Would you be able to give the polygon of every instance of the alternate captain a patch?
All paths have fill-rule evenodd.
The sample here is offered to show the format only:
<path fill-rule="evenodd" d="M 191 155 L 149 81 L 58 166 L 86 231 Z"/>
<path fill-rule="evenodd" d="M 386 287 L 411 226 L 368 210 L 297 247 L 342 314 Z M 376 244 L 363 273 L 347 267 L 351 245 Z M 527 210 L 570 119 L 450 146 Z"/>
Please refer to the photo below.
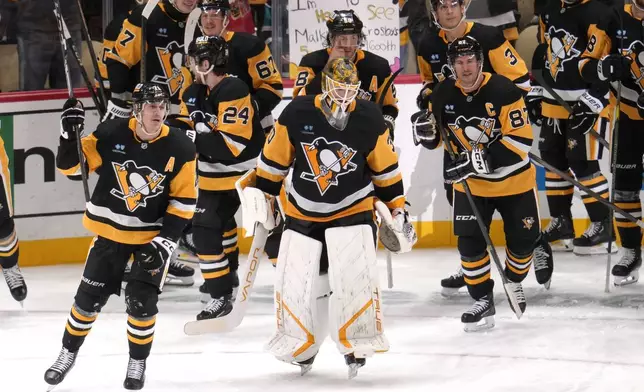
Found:
<path fill-rule="evenodd" d="M 167 176 L 159 173 L 147 166 L 139 167 L 133 160 L 129 160 L 122 163 L 112 162 L 118 185 L 120 189 L 111 189 L 110 194 L 124 201 L 129 212 L 134 212 L 137 208 L 146 206 L 146 199 L 155 197 L 163 193 L 164 187 L 161 185 Z"/>
<path fill-rule="evenodd" d="M 333 185 L 338 185 L 338 178 L 343 175 L 354 171 L 357 167 L 356 163 L 351 162 L 357 151 L 340 142 L 335 141 L 329 142 L 323 137 L 319 137 L 311 143 L 301 143 L 304 152 L 311 171 L 302 173 L 301 178 L 316 183 L 322 196 Z"/>

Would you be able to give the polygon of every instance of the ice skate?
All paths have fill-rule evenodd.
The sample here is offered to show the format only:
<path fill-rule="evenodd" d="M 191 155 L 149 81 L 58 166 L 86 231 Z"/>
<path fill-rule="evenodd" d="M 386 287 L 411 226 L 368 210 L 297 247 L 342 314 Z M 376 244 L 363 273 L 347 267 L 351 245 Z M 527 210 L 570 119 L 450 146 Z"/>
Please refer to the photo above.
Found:
<path fill-rule="evenodd" d="M 177 250 L 177 258 L 182 261 L 197 263 L 199 262 L 195 245 L 193 239 L 193 234 L 190 230 L 189 232 L 183 234 L 179 242 Z"/>
<path fill-rule="evenodd" d="M 573 240 L 574 250 L 573 250 L 576 255 L 584 256 L 589 255 L 607 254 L 609 241 L 608 232 L 608 218 L 607 220 L 596 222 L 592 222 L 582 236 Z M 611 253 L 617 253 L 618 249 L 616 243 L 615 230 L 612 231 L 612 238 Z"/>
<path fill-rule="evenodd" d="M 137 360 L 130 358 L 128 363 L 126 377 L 123 383 L 123 387 L 128 390 L 139 390 L 144 387 L 145 379 L 146 360 Z"/>
<path fill-rule="evenodd" d="M 181 286 L 188 287 L 194 285 L 194 276 L 195 270 L 191 267 L 187 266 L 181 262 L 175 257 L 171 258 L 167 276 L 165 284 L 168 285 Z"/>
<path fill-rule="evenodd" d="M 211 298 L 209 302 L 205 306 L 203 310 L 197 316 L 197 321 L 216 318 L 224 316 L 228 314 L 232 311 L 233 307 L 233 300 L 232 295 L 228 294 L 218 298 Z"/>
<path fill-rule="evenodd" d="M 641 248 L 633 249 L 623 248 L 623 254 L 620 260 L 612 269 L 612 274 L 614 277 L 614 285 L 620 287 L 636 283 L 639 278 L 639 273 L 638 271 L 642 263 L 641 254 Z"/>
<path fill-rule="evenodd" d="M 474 303 L 471 309 L 462 314 L 461 320 L 464 326 L 464 330 L 467 332 L 475 332 L 493 328 L 495 325 L 494 314 L 495 316 L 495 309 L 493 295 L 494 294 L 491 293 L 481 298 Z"/>
<path fill-rule="evenodd" d="M 303 376 L 311 370 L 312 368 L 313 363 L 317 354 L 315 354 L 315 355 L 308 359 L 303 361 L 296 362 L 292 363 L 300 367 L 300 375 Z"/>
<path fill-rule="evenodd" d="M 16 301 L 20 302 L 21 307 L 27 295 L 27 287 L 22 273 L 17 264 L 15 266 L 2 270 L 4 277 L 9 289 L 12 296 Z"/>
<path fill-rule="evenodd" d="M 73 367 L 75 363 L 77 352 L 71 352 L 63 347 L 60 352 L 58 357 L 52 366 L 44 373 L 44 379 L 49 386 L 48 391 L 53 390 L 55 386 L 61 383 Z"/>
<path fill-rule="evenodd" d="M 366 358 L 356 358 L 354 354 L 348 354 L 344 356 L 345 358 L 345 362 L 348 367 L 348 379 L 352 379 L 356 377 L 358 373 L 358 369 L 362 367 L 366 364 Z"/>
<path fill-rule="evenodd" d="M 455 274 L 441 280 L 441 284 L 442 288 L 441 295 L 445 297 L 451 297 L 457 294 L 460 288 L 464 287 L 466 285 L 465 283 L 463 271 L 460 266 L 458 270 Z"/>
<path fill-rule="evenodd" d="M 536 279 L 538 283 L 543 285 L 547 290 L 550 288 L 553 269 L 553 257 L 550 245 L 545 239 L 541 239 L 536 247 L 535 247 L 533 255 L 533 262 Z"/>
<path fill-rule="evenodd" d="M 553 217 L 548 225 L 542 233 L 542 234 L 551 246 L 553 252 L 569 252 L 573 250 L 573 240 L 575 237 L 574 229 L 572 221 L 570 217 L 562 215 L 563 216 Z"/>

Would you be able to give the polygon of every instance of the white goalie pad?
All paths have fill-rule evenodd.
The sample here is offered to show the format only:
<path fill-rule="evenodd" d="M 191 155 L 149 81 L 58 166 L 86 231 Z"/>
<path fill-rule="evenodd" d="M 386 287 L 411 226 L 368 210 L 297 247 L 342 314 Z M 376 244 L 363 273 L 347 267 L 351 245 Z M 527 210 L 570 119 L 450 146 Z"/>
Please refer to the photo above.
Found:
<path fill-rule="evenodd" d="M 352 226 L 327 229 L 325 233 L 329 265 L 329 278 L 332 294 L 330 300 L 330 322 L 331 336 L 342 354 L 352 353 L 357 357 L 368 357 L 375 353 L 388 351 L 389 345 L 383 330 L 381 303 L 381 292 L 379 286 L 374 235 L 371 227 L 367 225 Z"/>
<path fill-rule="evenodd" d="M 328 303 L 329 286 L 327 276 L 320 277 L 319 271 L 320 259 L 322 251 L 322 243 L 292 230 L 286 230 L 282 236 L 278 255 L 277 272 L 274 295 L 277 321 L 277 330 L 265 348 L 278 359 L 289 363 L 303 361 L 315 355 L 327 335 Z"/>
<path fill-rule="evenodd" d="M 374 205 L 382 221 L 379 228 L 379 239 L 385 248 L 391 252 L 397 254 L 406 253 L 412 250 L 413 245 L 417 242 L 417 236 L 413 225 L 407 221 L 405 215 L 401 213 L 397 218 L 393 218 L 389 208 L 382 202 L 378 200 Z"/>

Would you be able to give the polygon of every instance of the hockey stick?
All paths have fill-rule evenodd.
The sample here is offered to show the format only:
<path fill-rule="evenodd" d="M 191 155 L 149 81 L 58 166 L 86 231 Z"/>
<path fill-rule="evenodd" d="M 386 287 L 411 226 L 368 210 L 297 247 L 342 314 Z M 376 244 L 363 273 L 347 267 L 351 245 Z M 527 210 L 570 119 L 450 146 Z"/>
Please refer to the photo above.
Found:
<path fill-rule="evenodd" d="M 244 280 L 235 300 L 232 311 L 228 314 L 222 317 L 212 319 L 197 321 L 192 321 L 185 324 L 184 329 L 184 333 L 191 336 L 212 333 L 222 333 L 229 332 L 241 324 L 242 320 L 246 313 L 248 306 L 248 300 L 256 277 L 260 259 L 264 253 L 264 248 L 268 234 L 268 230 L 260 223 L 256 223 L 254 235 L 247 263 L 241 276 Z"/>
<path fill-rule="evenodd" d="M 620 119 L 622 83 L 620 79 L 617 86 L 617 92 L 615 110 L 615 119 L 612 131 L 612 145 L 609 151 L 611 152 L 611 164 L 610 168 L 611 174 L 611 185 L 609 195 L 609 202 L 614 204 L 614 196 L 616 184 L 616 172 L 618 145 L 618 136 Z M 614 213 L 613 209 L 609 209 L 608 247 L 605 283 L 605 292 L 610 293 L 610 279 L 612 251 L 613 221 L 614 217 Z M 620 34 L 620 45 L 618 53 L 622 54 L 624 43 L 624 34 Z M 615 8 L 620 21 L 620 29 L 624 32 L 623 19 L 619 10 Z M 624 9 L 624 2 L 621 0 L 621 8 Z"/>
<path fill-rule="evenodd" d="M 184 51 L 187 56 L 190 43 L 194 40 L 195 34 L 202 11 L 199 7 L 198 7 L 191 11 L 188 17 L 186 22 L 186 26 L 184 32 Z"/>
<path fill-rule="evenodd" d="M 54 7 L 54 12 L 59 28 L 59 33 L 62 47 L 64 51 L 64 57 L 69 53 L 73 55 L 82 77 L 89 92 L 93 102 L 99 112 L 101 117 L 105 114 L 105 109 L 101 104 L 84 67 L 78 51 L 74 43 L 60 11 L 60 4 L 58 0 L 55 0 Z M 67 76 L 68 89 L 71 88 L 71 77 L 69 73 Z"/>
<path fill-rule="evenodd" d="M 82 32 L 86 41 L 91 58 L 92 66 L 94 70 L 95 76 L 99 84 L 98 88 L 99 94 L 98 96 L 103 108 L 107 108 L 107 98 L 104 87 L 103 83 L 103 79 L 100 73 L 97 61 L 97 57 L 93 45 L 91 37 L 89 33 L 86 21 L 84 14 L 82 10 L 81 0 L 77 0 L 77 5 L 80 17 L 82 22 L 81 27 Z"/>
<path fill-rule="evenodd" d="M 68 59 L 67 41 L 64 34 L 66 27 L 60 11 L 60 5 L 59 0 L 54 0 L 54 11 L 57 21 L 62 53 L 67 85 L 68 95 L 69 98 L 74 98 L 74 94 L 71 79 L 71 74 Z M 85 157 L 82 150 L 81 137 L 79 126 L 76 125 L 73 127 L 76 138 L 77 151 L 78 155 L 85 200 L 87 204 L 90 200 L 90 195 L 88 183 L 88 176 L 85 164 Z"/>
<path fill-rule="evenodd" d="M 512 309 L 518 319 L 522 318 L 523 312 L 519 305 L 518 300 L 511 286 L 516 283 L 510 282 L 506 276 L 498 255 L 489 235 L 488 229 L 484 222 L 480 212 L 477 207 L 466 179 L 461 182 L 461 183 L 482 235 L 486 243 L 488 252 L 489 252 L 500 275 L 502 280 L 505 293 Z M 441 113 L 443 109 L 443 101 L 434 106 L 439 110 L 434 112 L 438 128 L 451 160 L 455 161 L 457 157 L 450 140 L 447 132 L 442 125 Z M 441 82 L 434 91 L 433 94 L 437 94 L 438 90 L 442 84 Z"/>
<path fill-rule="evenodd" d="M 146 36 L 147 24 L 149 18 L 153 10 L 155 9 L 159 2 L 159 0 L 149 0 L 142 11 L 141 28 L 141 47 L 140 51 L 141 55 L 140 66 L 140 83 L 143 83 L 147 81 L 146 76 L 146 48 L 147 40 Z"/>
<path fill-rule="evenodd" d="M 383 88 L 383 90 L 378 102 L 379 107 L 382 109 L 384 105 L 384 100 L 396 77 L 401 73 L 404 68 L 402 67 L 393 73 Z M 393 275 L 392 256 L 392 252 L 387 250 L 386 262 L 387 270 L 387 280 L 389 289 L 393 288 Z"/>
<path fill-rule="evenodd" d="M 589 187 L 585 186 L 568 174 L 558 169 L 544 161 L 543 159 L 529 152 L 529 157 L 538 164 L 562 177 L 565 180 L 582 190 L 602 204 L 609 208 L 610 210 L 620 214 L 626 219 L 643 229 L 644 229 L 644 222 L 618 207 L 613 203 L 603 198 L 597 193 L 591 190 Z"/>
<path fill-rule="evenodd" d="M 561 105 L 569 114 L 573 114 L 573 109 L 564 99 L 555 92 L 553 88 L 548 85 L 543 77 L 541 68 L 537 70 L 533 70 L 532 75 L 539 84 Z M 596 138 L 599 143 L 607 149 L 610 148 L 609 144 L 598 132 L 591 128 L 588 132 L 589 133 Z"/>

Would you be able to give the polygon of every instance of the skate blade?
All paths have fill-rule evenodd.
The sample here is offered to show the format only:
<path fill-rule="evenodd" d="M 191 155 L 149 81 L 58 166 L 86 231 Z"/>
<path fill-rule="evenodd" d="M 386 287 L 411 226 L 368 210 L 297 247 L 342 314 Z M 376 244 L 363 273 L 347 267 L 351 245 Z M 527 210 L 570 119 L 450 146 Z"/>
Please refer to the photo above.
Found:
<path fill-rule="evenodd" d="M 477 323 L 464 323 L 464 332 L 477 332 L 487 330 L 493 328 L 495 324 L 494 316 L 489 316 L 482 319 Z"/>
<path fill-rule="evenodd" d="M 443 297 L 447 298 L 451 298 L 456 296 L 459 294 L 460 288 L 454 288 L 442 287 L 441 294 Z"/>
<path fill-rule="evenodd" d="M 47 392 L 50 392 L 54 390 L 58 385 L 48 385 L 47 388 Z"/>
<path fill-rule="evenodd" d="M 168 286 L 189 287 L 193 286 L 194 284 L 194 278 L 192 277 L 178 277 L 170 275 L 169 274 L 166 278 L 165 285 Z"/>
<path fill-rule="evenodd" d="M 639 271 L 635 271 L 629 275 L 624 277 L 620 276 L 614 276 L 614 286 L 617 287 L 622 287 L 637 283 L 639 279 Z"/>
<path fill-rule="evenodd" d="M 299 365 L 300 367 L 300 376 L 303 376 L 309 372 L 312 368 L 312 364 L 307 364 L 303 365 Z"/>
<path fill-rule="evenodd" d="M 573 250 L 574 254 L 579 256 L 603 255 L 608 254 L 608 243 L 605 243 L 590 247 L 585 247 L 575 246 Z M 613 241 L 611 248 L 611 254 L 616 254 L 619 250 L 615 241 Z"/>
<path fill-rule="evenodd" d="M 548 281 L 543 284 L 543 287 L 547 290 L 549 290 L 551 285 L 551 279 L 548 280 Z"/>
<path fill-rule="evenodd" d="M 180 251 L 177 257 L 177 259 L 185 262 L 189 262 L 198 264 L 199 260 L 197 256 L 188 252 L 182 252 Z"/>
<path fill-rule="evenodd" d="M 350 380 L 356 377 L 358 373 L 358 369 L 361 367 L 360 365 L 356 363 L 351 363 L 353 364 L 348 365 L 348 379 Z"/>
<path fill-rule="evenodd" d="M 200 302 L 204 304 L 206 304 L 210 301 L 211 297 L 210 294 L 201 293 Z"/>
<path fill-rule="evenodd" d="M 574 245 L 573 247 L 572 240 L 570 239 L 563 239 L 565 240 L 560 240 L 552 242 L 550 242 L 550 245 L 553 252 L 569 252 L 573 251 Z"/>

